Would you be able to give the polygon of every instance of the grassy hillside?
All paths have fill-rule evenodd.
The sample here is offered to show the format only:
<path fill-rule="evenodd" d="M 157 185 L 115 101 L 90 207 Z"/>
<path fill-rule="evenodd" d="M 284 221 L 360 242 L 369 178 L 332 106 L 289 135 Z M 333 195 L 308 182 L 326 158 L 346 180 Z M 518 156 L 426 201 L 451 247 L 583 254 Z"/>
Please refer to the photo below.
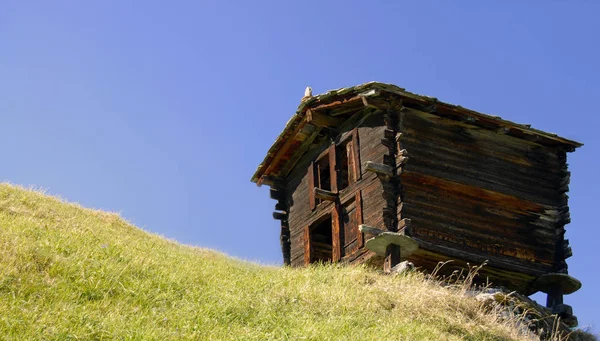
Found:
<path fill-rule="evenodd" d="M 444 288 L 418 274 L 391 276 L 380 275 L 375 271 L 360 267 L 318 266 L 307 269 L 291 269 L 262 266 L 233 259 L 217 252 L 181 245 L 138 229 L 114 214 L 82 208 L 36 192 L 2 184 L 0 190 L 0 340 L 113 340 L 177 340 L 181 339 L 236 340 L 281 340 L 520 340 L 533 339 L 507 324 L 498 323 L 495 316 L 484 314 L 476 301 L 462 296 L 455 290 Z"/>

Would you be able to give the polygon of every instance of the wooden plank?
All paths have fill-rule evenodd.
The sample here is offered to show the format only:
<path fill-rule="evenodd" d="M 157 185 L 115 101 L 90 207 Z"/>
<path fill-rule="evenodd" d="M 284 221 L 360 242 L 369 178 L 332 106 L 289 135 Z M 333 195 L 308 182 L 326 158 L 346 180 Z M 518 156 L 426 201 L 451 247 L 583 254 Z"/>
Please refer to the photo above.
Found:
<path fill-rule="evenodd" d="M 362 195 L 360 190 L 356 192 L 356 206 L 357 224 L 359 227 L 362 223 L 363 225 L 362 203 Z M 364 246 L 364 235 L 362 232 L 358 231 L 357 239 L 358 243 L 358 248 L 360 248 Z"/>
<path fill-rule="evenodd" d="M 358 128 L 354 128 L 352 134 L 352 171 L 354 179 L 353 179 L 355 182 L 361 179 L 360 161 L 359 144 Z"/>
<path fill-rule="evenodd" d="M 490 203 L 493 203 L 497 207 L 506 209 L 510 208 L 519 213 L 536 212 L 541 212 L 551 207 L 526 200 L 513 196 L 504 194 L 497 192 L 439 178 L 412 172 L 404 172 L 402 176 L 403 184 L 408 183 L 413 183 L 417 184 L 421 187 L 427 187 L 455 195 L 461 198 Z"/>
<path fill-rule="evenodd" d="M 341 257 L 341 253 L 340 232 L 340 209 L 339 205 L 335 205 L 335 206 L 331 214 L 332 224 L 332 241 L 333 251 L 332 258 L 333 262 L 338 262 Z"/>
<path fill-rule="evenodd" d="M 306 112 L 306 116 L 307 122 L 319 127 L 322 127 L 332 129 L 336 129 L 343 123 L 344 119 L 327 115 L 319 112 L 308 109 Z"/>
<path fill-rule="evenodd" d="M 277 212 L 273 212 L 273 218 L 276 220 L 286 220 L 287 218 L 287 213 L 283 212 L 279 212 L 275 211 Z"/>
<path fill-rule="evenodd" d="M 275 208 L 276 211 L 281 211 L 286 212 L 287 210 L 287 206 L 284 201 L 280 201 L 276 203 Z"/>
<path fill-rule="evenodd" d="M 512 134 L 517 130 L 522 135 L 528 134 L 535 135 L 540 141 L 538 142 L 553 146 L 564 144 L 567 149 L 571 151 L 578 147 L 582 146 L 582 144 L 551 134 L 537 130 L 528 128 L 525 126 L 483 114 L 464 108 L 455 106 L 437 101 L 436 105 L 437 109 L 435 115 L 446 117 L 456 120 L 465 115 L 469 115 L 474 116 L 477 120 L 476 124 L 491 129 L 497 129 L 503 127 L 508 128 L 507 134 Z M 430 99 L 418 98 L 420 96 L 403 92 L 397 92 L 404 97 L 405 103 L 407 106 L 410 98 L 410 104 L 416 102 L 425 104 L 429 104 Z"/>
<path fill-rule="evenodd" d="M 306 224 L 304 231 L 304 238 L 303 236 L 304 244 L 304 263 L 305 265 L 309 265 L 311 261 L 311 255 L 310 234 L 310 226 Z"/>
<path fill-rule="evenodd" d="M 297 134 L 299 133 L 306 123 L 306 119 L 302 119 L 297 126 L 287 138 L 286 142 L 279 148 L 276 154 L 273 159 L 269 161 L 269 165 L 267 169 L 263 172 L 263 176 L 266 175 L 270 175 L 273 168 L 277 166 L 281 158 L 286 154 L 288 150 L 294 142 Z M 260 180 L 259 178 L 259 183 L 262 183 L 262 176 Z"/>
<path fill-rule="evenodd" d="M 311 161 L 308 171 L 307 177 L 309 197 L 309 205 L 311 210 L 314 210 L 316 206 L 315 194 L 314 191 L 316 187 L 315 186 L 315 163 Z"/>
<path fill-rule="evenodd" d="M 359 228 L 359 230 L 363 233 L 369 234 L 375 236 L 376 236 L 386 231 L 366 225 L 362 224 L 361 224 Z"/>
<path fill-rule="evenodd" d="M 338 172 L 337 165 L 336 150 L 336 146 L 337 145 L 333 144 L 329 147 L 329 164 L 330 176 L 331 192 L 336 193 L 338 192 L 338 178 L 337 176 Z M 323 185 L 322 183 L 321 186 Z"/>
<path fill-rule="evenodd" d="M 317 127 L 317 128 L 302 144 L 297 150 L 290 158 L 290 159 L 286 164 L 284 168 L 282 169 L 281 174 L 283 177 L 287 177 L 294 168 L 302 158 L 304 155 L 310 148 L 315 140 L 319 135 L 322 129 L 321 127 Z"/>
<path fill-rule="evenodd" d="M 330 201 L 337 201 L 338 197 L 338 194 L 330 191 L 325 190 L 318 188 L 315 187 L 313 191 L 314 191 L 314 197 L 320 199 Z"/>
<path fill-rule="evenodd" d="M 379 175 L 383 175 L 388 177 L 392 177 L 393 175 L 393 168 L 388 165 L 383 164 L 374 162 L 372 161 L 367 161 L 367 163 L 365 169 L 367 171 L 373 172 Z"/>
<path fill-rule="evenodd" d="M 511 271 L 520 272 L 520 273 L 535 276 L 539 276 L 550 271 L 551 270 L 551 266 L 529 262 L 520 261 L 504 257 L 500 257 L 489 255 L 482 255 L 432 242 L 426 241 L 419 238 L 413 238 L 418 242 L 421 249 L 444 255 L 452 259 L 457 259 L 472 263 L 473 264 L 481 264 L 486 262 L 491 266 Z"/>
<path fill-rule="evenodd" d="M 401 261 L 401 254 L 400 245 L 391 244 L 387 246 L 386 251 L 386 256 L 384 262 L 384 272 L 389 273 L 394 266 L 398 265 Z"/>
<path fill-rule="evenodd" d="M 270 198 L 276 200 L 281 201 L 285 200 L 285 192 L 282 190 L 277 189 L 275 188 L 271 188 L 270 191 Z"/>
<path fill-rule="evenodd" d="M 360 95 L 346 99 L 344 99 L 325 104 L 324 104 L 317 106 L 312 109 L 314 111 L 320 111 L 330 109 L 334 107 L 342 105 L 353 104 L 357 102 L 362 102 Z M 332 115 L 340 115 L 339 111 L 337 111 Z"/>
<path fill-rule="evenodd" d="M 283 258 L 283 262 L 284 266 L 288 266 L 291 264 L 290 241 L 290 233 L 289 229 L 286 225 L 282 223 L 281 227 L 280 236 L 280 240 Z"/>

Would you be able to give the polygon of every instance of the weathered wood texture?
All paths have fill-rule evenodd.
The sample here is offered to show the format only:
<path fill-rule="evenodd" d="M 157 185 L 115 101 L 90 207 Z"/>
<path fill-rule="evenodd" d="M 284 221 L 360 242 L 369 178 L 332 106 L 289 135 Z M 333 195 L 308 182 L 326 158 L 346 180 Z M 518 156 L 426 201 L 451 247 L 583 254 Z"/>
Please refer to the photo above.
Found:
<path fill-rule="evenodd" d="M 351 201 L 356 205 L 356 193 L 360 193 L 359 203 L 362 207 L 360 219 L 367 225 L 383 228 L 383 220 L 382 207 L 384 207 L 383 188 L 375 174 L 365 171 L 366 161 L 383 162 L 383 157 L 388 149 L 380 143 L 385 129 L 382 114 L 373 114 L 358 127 L 354 145 L 358 142 L 361 167 L 356 167 L 361 169 L 360 178 L 339 192 L 339 200 L 342 205 Z M 326 149 L 330 147 L 331 142 L 325 138 L 316 142 L 297 163 L 286 179 L 286 189 L 288 209 L 288 220 L 291 244 L 291 266 L 302 266 L 305 262 L 305 228 L 324 216 L 332 213 L 336 203 L 329 201 L 323 201 L 317 204 L 314 210 L 310 208 L 311 196 L 309 186 L 310 177 L 309 170 L 311 162 Z M 356 245 L 340 245 L 341 252 L 340 256 L 342 261 L 351 262 L 371 256 L 366 254 L 362 235 L 356 237 L 356 242 L 359 246 L 357 251 L 347 254 L 351 250 L 357 249 Z M 352 126 L 346 131 L 341 132 L 339 140 L 343 140 L 352 133 Z"/>
<path fill-rule="evenodd" d="M 283 262 L 286 266 L 291 264 L 290 251 L 291 247 L 290 232 L 288 222 L 288 211 L 286 199 L 286 195 L 282 185 L 280 184 L 276 186 L 274 184 L 270 191 L 270 197 L 278 201 L 275 206 L 275 212 L 273 212 L 273 218 L 281 221 L 280 241 L 282 252 L 283 258 Z"/>
<path fill-rule="evenodd" d="M 412 219 L 411 236 L 420 241 L 422 249 L 410 258 L 416 265 L 431 268 L 439 261 L 450 258 L 458 258 L 474 264 L 488 259 L 490 279 L 497 284 L 507 284 L 524 292 L 533 277 L 551 271 L 567 270 L 564 259 L 570 255 L 570 250 L 564 240 L 564 225 L 570 221 L 566 195 L 569 179 L 566 163 L 566 153 L 557 148 L 545 147 L 535 143 L 458 121 L 411 109 L 405 109 L 402 113 L 401 148 L 408 151 L 412 158 L 402 169 L 401 178 L 403 199 L 401 216 Z M 519 271 L 521 275 L 507 275 Z"/>

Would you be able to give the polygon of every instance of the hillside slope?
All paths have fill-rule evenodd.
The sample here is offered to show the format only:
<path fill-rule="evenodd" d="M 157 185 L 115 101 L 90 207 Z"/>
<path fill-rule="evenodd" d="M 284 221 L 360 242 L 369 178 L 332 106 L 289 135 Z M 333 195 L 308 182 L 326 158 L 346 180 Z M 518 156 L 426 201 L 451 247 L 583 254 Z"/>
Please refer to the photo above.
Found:
<path fill-rule="evenodd" d="M 385 276 L 363 267 L 317 266 L 307 269 L 293 269 L 262 266 L 229 258 L 217 252 L 181 245 L 138 229 L 114 214 L 82 208 L 39 193 L 2 183 L 0 192 L 0 340 L 52 339 L 65 340 L 103 340 L 120 339 L 137 340 L 222 339 L 245 340 L 292 339 L 329 340 L 515 340 L 534 339 L 529 335 L 519 334 L 518 329 L 498 322 L 495 316 L 484 314 L 476 301 L 426 280 L 420 275 Z"/>

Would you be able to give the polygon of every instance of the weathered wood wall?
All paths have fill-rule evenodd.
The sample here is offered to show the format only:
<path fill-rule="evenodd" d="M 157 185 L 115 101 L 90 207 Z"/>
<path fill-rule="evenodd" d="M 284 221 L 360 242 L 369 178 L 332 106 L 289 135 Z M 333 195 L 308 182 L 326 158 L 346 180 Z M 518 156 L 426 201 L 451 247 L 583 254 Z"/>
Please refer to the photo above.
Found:
<path fill-rule="evenodd" d="M 532 280 L 543 273 L 566 270 L 565 259 L 572 254 L 564 237 L 564 225 L 569 222 L 567 195 L 569 176 L 566 164 L 566 152 L 556 147 L 549 147 L 505 134 L 503 130 L 492 130 L 477 126 L 466 120 L 460 121 L 429 113 L 393 104 L 372 114 L 358 127 L 361 179 L 340 192 L 339 198 L 342 203 L 355 194 L 357 190 L 361 192 L 363 224 L 384 229 L 403 219 L 409 219 L 412 227 L 406 232 L 419 242 L 421 249 L 409 258 L 425 270 L 433 270 L 439 262 L 451 259 L 460 260 L 445 268 L 448 272 L 464 266 L 467 262 L 473 265 L 488 261 L 488 265 L 480 273 L 498 285 L 504 285 L 527 294 Z M 304 266 L 306 259 L 304 241 L 307 227 L 332 212 L 334 202 L 324 201 L 314 210 L 310 209 L 308 169 L 311 161 L 331 145 L 331 140 L 317 138 L 306 153 L 295 165 L 283 183 L 287 221 L 290 244 L 290 262 L 292 266 Z M 364 171 L 367 160 L 390 165 L 390 151 L 394 151 L 396 167 L 401 173 L 397 183 L 381 181 L 374 173 Z M 359 262 L 373 258 L 373 254 L 364 248 L 342 260 L 348 262 Z M 392 191 L 397 201 L 397 219 L 390 220 L 385 211 L 393 204 Z M 337 139 L 342 141 L 354 127 L 348 125 Z M 390 129 L 390 117 L 398 124 Z M 411 155 L 407 164 L 399 164 L 406 161 L 406 155 Z M 397 137 L 398 145 L 390 145 Z"/>
<path fill-rule="evenodd" d="M 527 293 L 527 285 L 534 276 L 566 268 L 565 258 L 571 254 L 564 237 L 564 225 L 570 221 L 566 193 L 568 189 L 569 173 L 566 168 L 566 153 L 556 148 L 544 146 L 463 122 L 412 109 L 404 108 L 400 114 L 401 148 L 408 150 L 410 158 L 401 175 L 403 199 L 402 217 L 412 219 L 411 236 L 418 239 L 422 249 L 410 258 L 416 265 L 431 269 L 440 260 L 461 258 L 473 265 L 488 259 L 489 264 L 482 272 L 497 284 L 507 285 Z"/>
<path fill-rule="evenodd" d="M 286 187 L 288 210 L 288 218 L 291 246 L 291 266 L 303 266 L 305 261 L 304 238 L 304 232 L 305 228 L 325 215 L 330 213 L 333 207 L 333 202 L 323 202 L 314 211 L 310 209 L 309 201 L 308 168 L 311 161 L 330 145 L 330 141 L 322 141 L 309 150 L 295 166 L 285 181 Z M 361 123 L 358 129 L 358 134 L 361 168 L 361 179 L 340 192 L 340 201 L 344 202 L 355 194 L 357 190 L 361 191 L 363 222 L 368 225 L 383 228 L 383 219 L 382 208 L 384 204 L 382 193 L 383 189 L 381 183 L 373 173 L 365 172 L 363 167 L 367 161 L 382 162 L 383 156 L 388 149 L 380 143 L 385 127 L 382 113 L 373 113 L 368 119 Z M 361 249 L 350 256 L 346 257 L 343 261 L 351 262 L 360 261 L 366 254 L 366 249 Z M 349 132 L 350 134 L 353 127 L 349 127 L 341 136 L 342 141 Z"/>

